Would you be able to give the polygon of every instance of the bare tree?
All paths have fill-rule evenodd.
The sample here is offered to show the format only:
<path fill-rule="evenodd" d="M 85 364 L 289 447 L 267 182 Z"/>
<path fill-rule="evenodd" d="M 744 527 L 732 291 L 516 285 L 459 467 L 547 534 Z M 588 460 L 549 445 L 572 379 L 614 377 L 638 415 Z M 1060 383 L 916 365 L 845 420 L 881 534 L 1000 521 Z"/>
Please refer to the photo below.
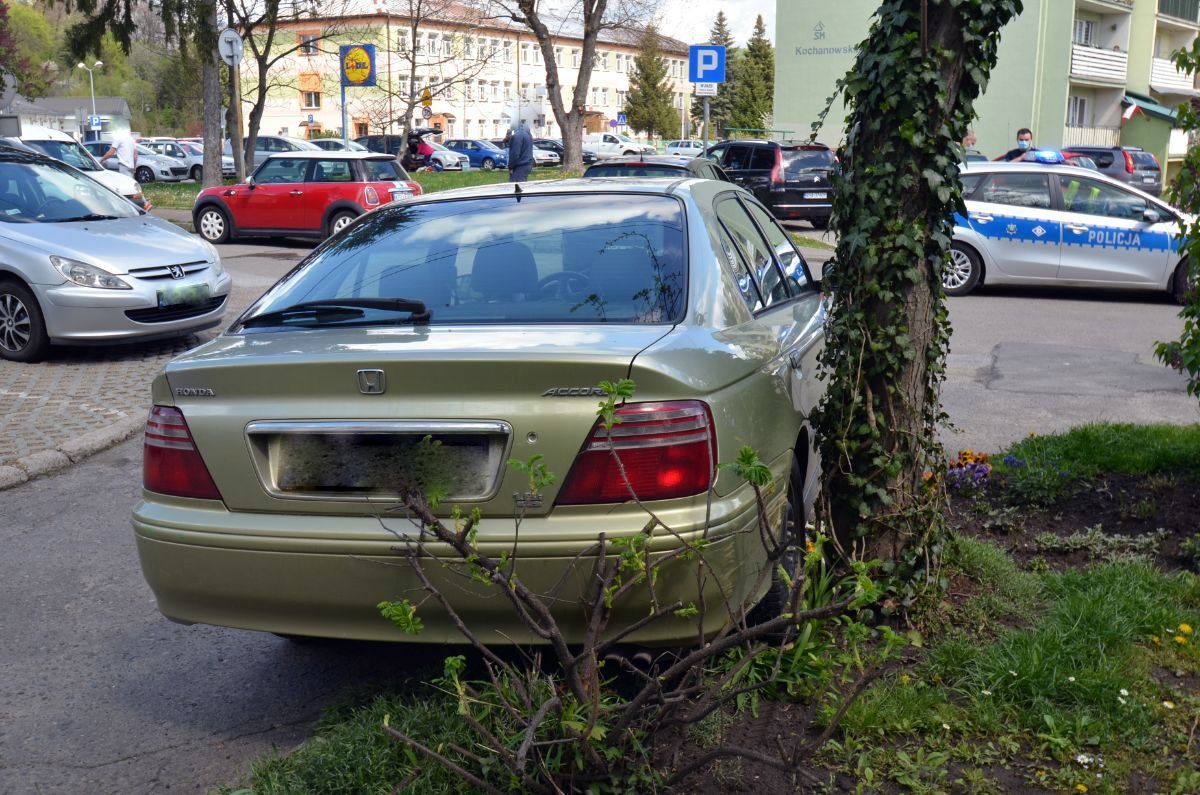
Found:
<path fill-rule="evenodd" d="M 377 120 L 387 119 L 386 123 L 375 122 L 382 132 L 389 132 L 392 124 L 399 120 L 405 134 L 411 129 L 411 119 L 427 88 L 431 99 L 451 97 L 457 85 L 465 91 L 465 84 L 483 71 L 498 55 L 497 50 L 475 36 L 489 19 L 482 11 L 457 0 L 377 0 L 391 19 L 396 19 L 389 47 L 380 58 L 396 57 L 400 79 L 398 85 L 380 85 L 384 92 L 383 103 L 377 97 L 368 104 L 377 111 L 370 115 Z M 428 25 L 438 25 L 441 29 L 437 34 L 430 31 Z M 386 117 L 382 111 L 386 101 Z"/>
<path fill-rule="evenodd" d="M 245 44 L 245 56 L 253 64 L 254 78 L 251 85 L 243 89 L 243 102 L 248 95 L 250 108 L 247 120 L 247 136 L 244 158 L 246 170 L 252 170 L 256 140 L 271 89 L 284 86 L 280 81 L 291 79 L 282 76 L 285 70 L 275 68 L 280 62 L 305 48 L 313 47 L 324 53 L 329 40 L 352 33 L 347 19 L 355 7 L 350 0 L 226 0 L 231 20 L 241 31 Z M 289 38 L 281 35 L 280 25 L 312 19 L 321 21 L 321 33 L 310 36 Z"/>
<path fill-rule="evenodd" d="M 651 19 L 658 5 L 657 0 L 581 0 L 562 18 L 553 15 L 542 8 L 541 0 L 490 0 L 499 13 L 528 28 L 536 37 L 546 68 L 547 92 L 557 123 L 562 131 L 564 152 L 562 164 L 564 171 L 579 171 L 582 167 L 582 140 L 585 110 L 598 37 L 603 30 L 638 29 Z M 581 61 L 568 108 L 564 102 L 563 88 L 554 51 L 557 28 L 573 21 L 577 13 L 582 26 L 582 44 Z"/>

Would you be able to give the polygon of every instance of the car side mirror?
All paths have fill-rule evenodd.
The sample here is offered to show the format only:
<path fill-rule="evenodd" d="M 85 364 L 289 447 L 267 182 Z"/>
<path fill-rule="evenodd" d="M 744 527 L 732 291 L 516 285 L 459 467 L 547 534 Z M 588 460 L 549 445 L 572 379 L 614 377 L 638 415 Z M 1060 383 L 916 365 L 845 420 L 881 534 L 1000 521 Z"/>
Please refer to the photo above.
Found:
<path fill-rule="evenodd" d="M 1142 219 L 1146 222 L 1151 224 L 1158 223 L 1162 220 L 1162 216 L 1158 210 L 1151 208 L 1146 208 L 1143 213 Z"/>
<path fill-rule="evenodd" d="M 253 190 L 256 186 L 256 184 L 254 176 L 249 176 L 247 179 L 247 185 L 248 189 Z"/>

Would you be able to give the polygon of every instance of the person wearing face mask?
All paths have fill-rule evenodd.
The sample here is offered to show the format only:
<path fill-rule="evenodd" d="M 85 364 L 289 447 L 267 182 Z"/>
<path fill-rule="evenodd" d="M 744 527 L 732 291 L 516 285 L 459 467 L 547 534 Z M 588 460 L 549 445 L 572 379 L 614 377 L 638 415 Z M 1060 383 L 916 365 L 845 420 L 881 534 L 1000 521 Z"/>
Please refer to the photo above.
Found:
<path fill-rule="evenodd" d="M 1016 138 L 1017 146 L 1004 154 L 997 160 L 1010 161 L 1018 160 L 1034 149 L 1032 131 L 1027 128 L 1023 128 L 1018 131 Z"/>

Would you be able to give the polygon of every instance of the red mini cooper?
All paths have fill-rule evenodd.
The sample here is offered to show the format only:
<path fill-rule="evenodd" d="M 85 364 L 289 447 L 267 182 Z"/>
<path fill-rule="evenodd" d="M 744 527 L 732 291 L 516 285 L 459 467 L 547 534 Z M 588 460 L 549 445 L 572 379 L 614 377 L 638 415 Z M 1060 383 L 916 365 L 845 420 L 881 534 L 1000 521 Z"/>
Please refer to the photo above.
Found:
<path fill-rule="evenodd" d="M 206 188 L 197 195 L 193 211 L 194 230 L 211 243 L 223 243 L 240 236 L 290 236 L 324 238 L 339 231 L 364 212 L 397 200 L 419 195 L 422 191 L 393 156 L 361 151 L 322 151 L 282 152 L 269 156 L 244 184 Z"/>

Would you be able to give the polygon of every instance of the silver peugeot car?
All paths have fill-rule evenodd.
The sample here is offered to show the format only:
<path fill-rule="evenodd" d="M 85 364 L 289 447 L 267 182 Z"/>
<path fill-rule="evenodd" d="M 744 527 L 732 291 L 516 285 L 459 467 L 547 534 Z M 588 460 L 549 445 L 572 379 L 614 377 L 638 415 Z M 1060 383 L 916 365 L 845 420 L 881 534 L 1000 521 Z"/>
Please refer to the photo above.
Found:
<path fill-rule="evenodd" d="M 212 246 L 164 220 L 151 216 L 65 163 L 31 152 L 0 146 L 0 359 L 27 362 L 42 359 L 51 344 L 102 343 L 186 335 L 219 324 L 232 283 Z"/>

